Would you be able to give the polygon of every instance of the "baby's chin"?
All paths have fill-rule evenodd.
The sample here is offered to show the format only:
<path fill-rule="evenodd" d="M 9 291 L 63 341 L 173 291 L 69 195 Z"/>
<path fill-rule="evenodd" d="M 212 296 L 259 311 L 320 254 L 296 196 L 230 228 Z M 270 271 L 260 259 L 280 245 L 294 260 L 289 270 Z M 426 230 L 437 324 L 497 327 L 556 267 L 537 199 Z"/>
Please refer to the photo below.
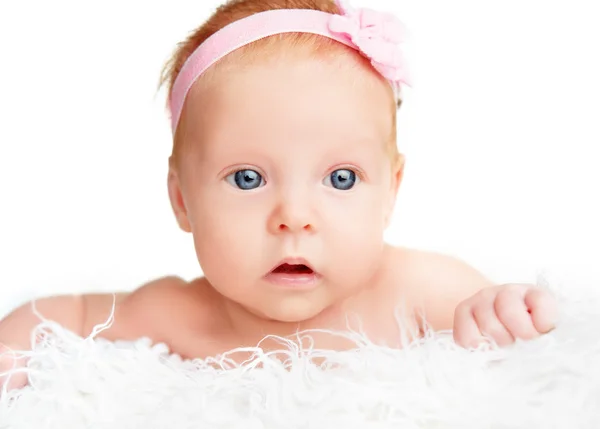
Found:
<path fill-rule="evenodd" d="M 268 322 L 278 322 L 280 323 L 294 325 L 294 329 L 300 324 L 308 323 L 322 315 L 331 304 L 322 299 L 305 297 L 287 297 L 276 302 L 264 303 L 261 309 L 255 309 L 253 313 Z"/>

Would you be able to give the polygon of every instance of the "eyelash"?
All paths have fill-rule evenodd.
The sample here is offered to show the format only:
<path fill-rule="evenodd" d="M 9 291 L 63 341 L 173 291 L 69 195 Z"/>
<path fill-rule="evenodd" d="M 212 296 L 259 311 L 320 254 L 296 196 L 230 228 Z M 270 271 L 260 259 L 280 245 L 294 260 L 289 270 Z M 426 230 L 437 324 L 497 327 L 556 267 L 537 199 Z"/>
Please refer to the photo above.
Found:
<path fill-rule="evenodd" d="M 337 166 L 329 170 L 330 171 L 326 174 L 329 175 L 338 170 L 349 170 L 355 173 L 358 177 L 361 182 L 365 179 L 366 175 L 363 170 L 355 166 L 351 165 L 340 165 L 342 166 Z"/>
<path fill-rule="evenodd" d="M 239 166 L 237 167 L 225 170 L 225 174 L 222 174 L 223 179 L 224 179 L 230 175 L 236 173 L 240 171 L 249 170 L 251 170 L 255 171 L 260 174 L 262 178 L 266 181 L 265 175 L 262 170 L 254 166 Z"/>
<path fill-rule="evenodd" d="M 363 170 L 355 166 L 351 165 L 340 165 L 334 167 L 329 170 L 325 177 L 330 175 L 334 172 L 338 170 L 349 170 L 354 172 L 358 177 L 361 181 L 365 181 L 366 175 Z M 230 175 L 244 170 L 252 170 L 258 172 L 265 181 L 268 182 L 266 176 L 262 170 L 253 166 L 240 166 L 226 170 L 222 177 L 224 179 Z"/>

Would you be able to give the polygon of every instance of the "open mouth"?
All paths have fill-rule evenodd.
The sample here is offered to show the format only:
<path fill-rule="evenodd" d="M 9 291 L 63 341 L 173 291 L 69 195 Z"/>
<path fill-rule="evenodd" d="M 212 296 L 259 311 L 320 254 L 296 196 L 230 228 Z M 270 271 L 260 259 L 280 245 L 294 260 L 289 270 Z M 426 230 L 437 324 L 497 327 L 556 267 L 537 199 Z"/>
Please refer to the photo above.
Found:
<path fill-rule="evenodd" d="M 309 266 L 300 261 L 290 261 L 282 263 L 274 268 L 266 277 L 266 279 L 277 286 L 297 288 L 310 288 L 316 286 L 321 277 Z"/>
<path fill-rule="evenodd" d="M 313 270 L 309 267 L 303 264 L 292 264 L 284 263 L 275 268 L 272 272 L 276 274 L 286 274 L 290 275 L 297 274 L 314 274 Z"/>

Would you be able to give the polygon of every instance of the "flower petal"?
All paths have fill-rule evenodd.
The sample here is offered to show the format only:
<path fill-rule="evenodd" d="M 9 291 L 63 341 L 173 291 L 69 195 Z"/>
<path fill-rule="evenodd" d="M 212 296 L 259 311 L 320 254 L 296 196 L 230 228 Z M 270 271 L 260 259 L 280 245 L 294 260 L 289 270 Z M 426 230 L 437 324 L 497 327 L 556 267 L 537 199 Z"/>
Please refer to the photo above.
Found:
<path fill-rule="evenodd" d="M 398 45 L 406 39 L 406 31 L 404 25 L 395 15 L 381 12 L 366 8 L 352 9 L 346 0 L 335 0 L 342 15 L 334 15 L 329 22 L 329 28 L 332 32 L 341 33 L 348 35 L 361 54 L 371 60 L 373 66 L 383 77 L 396 84 L 403 82 L 409 85 L 408 69 L 404 59 L 403 54 Z"/>

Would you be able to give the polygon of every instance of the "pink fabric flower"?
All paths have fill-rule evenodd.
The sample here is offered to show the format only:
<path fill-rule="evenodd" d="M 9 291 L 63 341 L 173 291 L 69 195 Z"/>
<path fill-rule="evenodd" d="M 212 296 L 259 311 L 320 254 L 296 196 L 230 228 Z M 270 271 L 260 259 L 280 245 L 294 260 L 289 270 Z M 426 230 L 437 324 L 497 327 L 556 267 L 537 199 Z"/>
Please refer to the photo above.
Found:
<path fill-rule="evenodd" d="M 360 52 L 366 57 L 370 59 L 373 67 L 387 79 L 396 83 L 402 82 L 410 86 L 409 72 L 399 46 L 406 36 L 406 31 L 403 25 L 394 15 L 365 8 L 352 9 L 345 0 L 335 0 L 342 14 L 333 16 L 329 23 L 330 31 L 347 35 Z"/>

